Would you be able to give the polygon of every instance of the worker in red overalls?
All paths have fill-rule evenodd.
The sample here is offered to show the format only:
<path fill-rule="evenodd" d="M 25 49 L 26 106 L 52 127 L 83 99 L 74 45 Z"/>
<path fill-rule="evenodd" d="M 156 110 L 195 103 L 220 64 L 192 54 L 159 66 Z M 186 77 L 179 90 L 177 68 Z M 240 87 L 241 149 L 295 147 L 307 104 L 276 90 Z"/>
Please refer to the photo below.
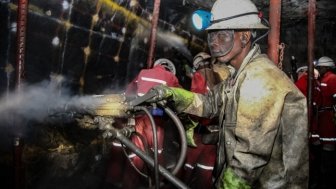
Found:
<path fill-rule="evenodd" d="M 200 118 L 195 116 L 189 115 L 189 122 L 186 127 L 187 140 L 188 144 L 187 156 L 184 168 L 182 175 L 182 180 L 190 187 L 194 189 L 200 188 L 201 189 L 208 188 L 212 188 L 212 175 L 216 157 L 216 144 L 204 144 L 202 140 L 202 136 L 204 136 L 205 132 L 207 126 L 214 124 L 215 120 L 214 119 Z M 187 72 L 186 75 L 191 78 L 191 91 L 196 93 L 205 94 L 211 89 L 218 83 L 220 82 L 219 78 L 212 68 L 211 60 L 211 56 L 204 52 L 200 52 L 194 57 L 193 62 L 193 67 L 192 71 L 187 71 L 191 69 L 186 69 Z"/>
<path fill-rule="evenodd" d="M 154 62 L 153 68 L 141 70 L 137 76 L 127 87 L 125 93 L 127 97 L 132 97 L 141 96 L 148 92 L 153 87 L 160 84 L 166 85 L 172 87 L 181 87 L 176 76 L 175 77 L 176 70 L 174 64 L 169 59 L 161 58 Z M 145 164 L 142 159 L 132 152 L 128 152 L 127 154 L 129 161 L 123 161 L 127 167 L 123 167 L 120 161 L 118 162 L 114 162 L 114 169 L 111 165 L 113 176 L 118 174 L 123 175 L 122 188 L 128 189 L 137 188 L 149 183 L 141 183 L 141 172 L 145 172 Z M 135 118 L 135 126 L 136 134 L 132 135 L 131 139 L 133 143 L 137 145 L 139 148 L 152 154 L 154 149 L 153 133 L 150 120 L 146 114 L 137 114 Z M 164 164 L 164 159 L 162 154 L 163 150 L 164 132 L 163 125 L 164 121 L 162 116 L 157 116 L 153 115 L 157 131 L 158 147 L 158 154 L 159 164 Z M 122 147 L 120 143 L 114 141 L 114 151 L 120 153 Z M 115 172 L 122 167 L 120 172 Z"/>
<path fill-rule="evenodd" d="M 163 58 L 156 60 L 154 63 L 153 68 L 149 69 L 145 69 L 141 70 L 137 77 L 127 86 L 126 91 L 126 95 L 131 95 L 134 93 L 136 93 L 138 97 L 143 95 L 147 92 L 154 86 L 161 84 L 174 87 L 181 87 L 177 78 L 175 75 L 176 73 L 176 69 L 173 63 L 168 59 Z"/>
<path fill-rule="evenodd" d="M 336 184 L 335 178 L 336 162 L 336 124 L 334 121 L 335 116 L 336 82 L 336 74 L 332 72 L 335 67 L 335 63 L 330 57 L 324 56 L 319 58 L 316 67 L 321 75 L 320 79 L 321 93 L 321 101 L 319 105 L 318 116 L 318 130 L 322 147 L 321 156 L 321 184 L 320 188 L 333 188 Z"/>
<path fill-rule="evenodd" d="M 321 156 L 320 158 L 321 150 L 321 146 L 318 129 L 318 122 L 317 124 L 318 119 L 317 115 L 318 111 L 318 104 L 320 104 L 321 94 L 320 84 L 319 79 L 320 75 L 317 69 L 314 69 L 313 74 L 314 74 L 313 78 L 312 87 L 312 98 L 313 110 L 311 116 L 309 120 L 311 122 L 309 130 L 309 144 L 310 152 L 309 150 L 310 168 L 309 167 L 310 174 L 309 185 L 311 189 L 318 185 L 319 181 L 320 173 L 320 168 Z M 298 78 L 295 84 L 302 93 L 307 97 L 308 93 L 308 66 L 300 66 L 296 71 Z"/>
<path fill-rule="evenodd" d="M 319 142 L 319 138 L 317 124 L 317 111 L 315 111 L 320 101 L 321 97 L 321 92 L 319 79 L 320 75 L 318 70 L 314 68 L 313 74 L 314 74 L 313 78 L 312 87 L 312 97 L 314 109 L 311 120 L 312 122 L 312 127 L 310 128 L 311 138 L 312 142 Z M 298 68 L 296 72 L 298 76 L 298 80 L 294 83 L 302 93 L 307 97 L 308 93 L 308 67 L 306 66 L 302 66 Z"/>

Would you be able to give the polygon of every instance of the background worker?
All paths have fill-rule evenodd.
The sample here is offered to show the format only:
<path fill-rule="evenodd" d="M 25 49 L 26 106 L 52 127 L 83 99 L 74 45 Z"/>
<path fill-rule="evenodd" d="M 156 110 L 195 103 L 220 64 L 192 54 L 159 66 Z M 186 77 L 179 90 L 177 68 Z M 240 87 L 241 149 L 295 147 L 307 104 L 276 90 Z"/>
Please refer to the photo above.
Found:
<path fill-rule="evenodd" d="M 193 60 L 193 68 L 191 69 L 185 69 L 187 70 L 186 75 L 191 78 L 191 86 L 190 90 L 193 92 L 202 94 L 206 93 L 211 89 L 217 84 L 221 81 L 217 73 L 216 74 L 212 68 L 211 57 L 208 53 L 204 52 L 201 52 L 196 55 L 195 56 Z"/>
<path fill-rule="evenodd" d="M 321 149 L 318 127 L 318 105 L 320 104 L 321 96 L 321 92 L 319 78 L 320 75 L 317 69 L 314 68 L 313 73 L 314 74 L 312 84 L 312 98 L 313 110 L 310 119 L 311 122 L 309 130 L 309 156 L 310 160 L 309 162 L 310 166 L 309 170 L 310 174 L 309 179 L 309 188 L 314 188 L 318 187 L 320 177 Z M 307 97 L 308 93 L 308 66 L 300 66 L 296 71 L 298 80 L 294 83 L 302 93 Z"/>
<path fill-rule="evenodd" d="M 296 71 L 298 79 L 297 80 L 295 83 L 295 84 L 303 94 L 307 97 L 308 92 L 307 94 L 308 86 L 307 88 L 308 80 L 308 67 L 306 66 L 300 66 Z M 316 92 L 320 90 L 319 87 L 319 83 L 318 78 L 319 80 L 320 75 L 317 69 L 314 68 L 313 74 L 313 86 L 314 90 L 318 90 Z"/>
<path fill-rule="evenodd" d="M 324 56 L 320 58 L 319 57 L 316 67 L 320 74 L 321 100 L 319 104 L 318 117 L 318 130 L 321 143 L 322 147 L 321 156 L 321 184 L 320 188 L 333 188 L 336 184 L 335 178 L 336 174 L 335 172 L 336 168 L 336 124 L 334 120 L 335 119 L 336 91 L 336 74 L 332 72 L 335 67 L 335 63 L 330 57 Z"/>
<path fill-rule="evenodd" d="M 219 152 L 217 158 L 218 162 L 217 166 L 220 173 L 217 178 L 216 187 L 221 188 L 308 188 L 308 142 L 307 109 L 306 99 L 289 78 L 265 55 L 261 54 L 259 46 L 254 43 L 254 30 L 268 29 L 261 22 L 257 8 L 250 0 L 217 0 L 214 4 L 211 11 L 212 15 L 211 24 L 208 28 L 208 43 L 211 54 L 220 63 L 230 65 L 235 68 L 235 74 L 226 81 L 222 82 L 205 95 L 190 92 L 182 89 L 163 86 L 157 86 L 151 89 L 159 95 L 149 101 L 170 100 L 174 105 L 177 112 L 183 112 L 193 114 L 198 116 L 211 118 L 219 115 L 219 123 L 221 127 L 219 141 Z"/>
<path fill-rule="evenodd" d="M 153 68 L 141 70 L 137 76 L 127 87 L 125 91 L 126 97 L 131 98 L 144 95 L 150 89 L 155 86 L 160 84 L 172 87 L 181 87 L 176 76 L 175 77 L 176 70 L 173 62 L 165 58 L 161 58 L 154 62 Z M 138 188 L 144 184 L 140 182 L 141 175 L 139 173 L 145 170 L 145 164 L 142 159 L 132 152 L 128 152 L 128 157 L 131 163 L 124 161 L 123 162 L 114 160 L 111 166 L 110 175 L 117 177 L 123 176 L 122 187 L 126 189 Z M 154 148 L 153 133 L 150 120 L 146 114 L 138 114 L 135 118 L 135 125 L 136 135 L 132 135 L 131 141 L 144 151 L 148 151 L 153 152 Z M 157 114 L 153 115 L 157 131 L 158 147 L 158 154 L 159 164 L 164 164 L 163 151 L 165 116 Z M 120 143 L 114 142 L 114 148 L 112 149 L 116 155 L 121 154 L 122 147 Z M 125 162 L 126 167 L 123 166 Z"/>
<path fill-rule="evenodd" d="M 208 188 L 212 188 L 212 174 L 215 161 L 216 153 L 216 143 L 205 143 L 202 139 L 202 137 L 209 133 L 207 126 L 211 127 L 218 122 L 216 118 L 214 119 L 201 118 L 196 116 L 187 115 L 186 122 L 185 124 L 187 128 L 186 129 L 188 145 L 187 156 L 185 163 L 184 169 L 181 174 L 183 178 L 182 180 L 190 187 L 196 189 L 200 188 L 201 189 Z M 205 94 L 217 84 L 220 82 L 218 74 L 214 72 L 212 68 L 211 57 L 208 53 L 204 52 L 199 52 L 193 59 L 193 69 L 186 69 L 186 75 L 191 78 L 191 87 L 190 91 L 201 94 Z M 216 137 L 215 134 L 211 136 Z"/>
<path fill-rule="evenodd" d="M 160 58 L 154 62 L 153 68 L 149 69 L 145 69 L 141 70 L 137 76 L 127 87 L 125 92 L 127 97 L 128 96 L 141 96 L 145 94 L 150 89 L 154 86 L 161 84 L 174 87 L 181 87 L 177 78 L 175 75 L 176 73 L 176 69 L 174 63 L 168 59 L 164 58 Z"/>
<path fill-rule="evenodd" d="M 186 75 L 191 78 L 191 84 L 190 91 L 196 93 L 205 94 L 217 84 L 220 82 L 220 78 L 218 74 L 212 69 L 211 56 L 207 53 L 201 52 L 194 56 L 193 63 L 193 69 L 186 68 Z M 186 128 L 186 132 L 188 141 L 188 145 L 195 147 L 197 146 L 193 140 L 194 132 L 195 127 L 200 124 L 205 126 L 211 124 L 215 119 L 200 118 L 196 116 L 189 116 L 189 124 L 188 122 L 189 127 Z"/>

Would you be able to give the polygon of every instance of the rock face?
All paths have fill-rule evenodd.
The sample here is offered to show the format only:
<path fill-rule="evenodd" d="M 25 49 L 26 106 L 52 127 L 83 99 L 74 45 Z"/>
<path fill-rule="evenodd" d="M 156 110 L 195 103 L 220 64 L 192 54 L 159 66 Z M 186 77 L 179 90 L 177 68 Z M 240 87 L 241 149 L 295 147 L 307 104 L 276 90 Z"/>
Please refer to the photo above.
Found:
<path fill-rule="evenodd" d="M 108 158 L 109 154 L 104 154 L 103 149 L 103 143 L 99 134 L 95 131 L 82 129 L 75 124 L 57 125 L 36 124 L 30 126 L 30 133 L 35 136 L 27 135 L 25 139 L 25 144 L 23 152 L 23 161 L 25 173 L 24 181 L 27 188 L 59 188 L 61 184 L 63 188 L 72 188 L 75 186 L 80 186 L 80 188 L 92 188 L 92 189 L 101 187 L 104 183 L 106 162 L 104 158 Z"/>

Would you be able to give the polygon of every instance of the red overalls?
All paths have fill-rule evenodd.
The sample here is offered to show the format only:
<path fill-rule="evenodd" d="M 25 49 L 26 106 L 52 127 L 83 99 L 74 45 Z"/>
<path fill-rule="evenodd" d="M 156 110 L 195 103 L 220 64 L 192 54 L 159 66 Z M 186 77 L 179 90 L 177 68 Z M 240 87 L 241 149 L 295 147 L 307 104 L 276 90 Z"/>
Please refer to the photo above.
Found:
<path fill-rule="evenodd" d="M 312 83 L 312 93 L 313 109 L 311 115 L 309 133 L 310 131 L 309 140 L 309 170 L 310 178 L 309 183 L 311 186 L 315 185 L 319 182 L 319 178 L 321 174 L 320 171 L 321 161 L 320 142 L 320 138 L 318 128 L 318 122 L 317 124 L 318 118 L 317 119 L 318 111 L 318 105 L 320 104 L 321 98 L 321 93 L 320 84 L 318 80 L 314 79 Z M 300 77 L 295 83 L 295 84 L 302 93 L 307 97 L 308 93 L 308 76 L 306 73 Z"/>
<path fill-rule="evenodd" d="M 335 163 L 336 155 L 336 126 L 333 120 L 334 108 L 335 102 L 333 101 L 333 97 L 336 93 L 336 75 L 329 71 L 322 76 L 321 81 L 321 101 L 319 105 L 318 118 L 318 131 L 320 136 L 320 140 L 322 145 L 321 156 L 320 177 L 320 188 L 333 188 L 335 185 L 335 177 L 336 161 Z"/>
<path fill-rule="evenodd" d="M 187 156 L 184 168 L 182 175 L 183 177 L 183 181 L 190 187 L 194 189 L 203 189 L 212 187 L 212 174 L 215 162 L 216 156 L 216 145 L 210 144 L 203 144 L 202 139 L 202 134 L 197 133 L 197 127 L 194 132 L 194 139 L 197 147 L 188 147 L 187 152 Z M 191 85 L 191 91 L 197 93 L 205 94 L 210 90 L 207 84 L 207 81 L 201 73 L 195 72 L 192 78 Z M 206 126 L 212 123 L 210 119 L 203 118 L 199 118 L 191 117 L 197 120 L 202 126 Z"/>
<path fill-rule="evenodd" d="M 125 93 L 128 94 L 136 92 L 138 96 L 141 96 L 148 92 L 151 88 L 157 85 L 162 84 L 166 85 L 170 87 L 181 87 L 176 76 L 172 73 L 166 70 L 163 66 L 159 65 L 157 65 L 151 69 L 145 69 L 141 70 L 137 77 L 127 86 L 126 91 Z"/>
<path fill-rule="evenodd" d="M 125 91 L 126 95 L 134 95 L 141 96 L 148 92 L 151 88 L 157 85 L 163 84 L 172 87 L 180 87 L 178 80 L 174 74 L 168 71 L 161 65 L 157 65 L 151 69 L 145 69 L 141 70 L 137 77 L 128 85 Z M 147 115 L 143 114 L 138 114 L 135 118 L 135 129 L 138 135 L 132 135 L 131 139 L 133 143 L 137 145 L 141 149 L 145 151 L 145 145 L 147 142 L 149 152 L 153 152 L 154 143 L 153 140 L 153 134 L 151 124 L 149 119 Z M 119 159 L 119 165 L 115 164 L 114 170 L 110 171 L 115 173 L 111 174 L 119 178 L 118 174 L 123 175 L 123 179 L 122 184 L 123 188 L 127 189 L 138 188 L 141 184 L 139 184 L 141 176 L 127 160 L 122 162 L 121 163 Z M 162 154 L 163 148 L 164 135 L 163 122 L 162 118 L 154 116 L 155 123 L 157 131 L 158 145 L 158 155 L 159 163 L 162 164 L 163 160 Z M 129 152 L 128 157 L 137 169 L 144 172 L 145 164 L 141 158 L 134 154 L 135 153 Z M 118 143 L 114 143 L 114 147 L 112 150 L 118 153 L 122 150 L 120 145 Z M 124 168 L 122 163 L 127 164 Z M 119 173 L 118 170 L 122 170 Z"/>
<path fill-rule="evenodd" d="M 312 93 L 313 109 L 314 109 L 311 115 L 312 116 L 310 120 L 311 122 L 311 128 L 309 128 L 310 134 L 311 134 L 310 138 L 310 142 L 314 143 L 315 142 L 319 140 L 318 124 L 317 121 L 318 121 L 317 114 L 317 109 L 320 103 L 321 99 L 321 88 L 320 83 L 318 80 L 314 79 L 312 83 Z M 307 97 L 308 93 L 308 76 L 307 74 L 303 74 L 295 83 L 295 84 L 302 93 Z"/>
<path fill-rule="evenodd" d="M 324 144 L 330 144 L 335 146 L 336 144 L 336 126 L 334 122 L 333 121 L 333 105 L 335 105 L 335 103 L 333 97 L 336 93 L 336 75 L 329 71 L 329 72 L 325 73 L 323 77 L 322 79 L 321 77 L 321 103 L 319 104 L 318 121 L 318 128 L 320 136 L 321 143 Z"/>

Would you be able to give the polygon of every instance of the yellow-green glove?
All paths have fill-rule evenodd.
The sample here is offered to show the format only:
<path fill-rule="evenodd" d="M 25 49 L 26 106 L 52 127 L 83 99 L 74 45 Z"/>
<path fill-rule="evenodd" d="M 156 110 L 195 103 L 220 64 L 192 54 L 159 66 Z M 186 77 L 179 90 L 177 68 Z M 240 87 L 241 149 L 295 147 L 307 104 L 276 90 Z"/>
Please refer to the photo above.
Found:
<path fill-rule="evenodd" d="M 221 181 L 220 189 L 251 189 L 251 186 L 244 180 L 235 174 L 231 168 L 227 168 L 224 173 L 224 175 Z"/>
<path fill-rule="evenodd" d="M 192 102 L 194 98 L 194 93 L 191 92 L 181 88 L 169 87 L 165 85 L 159 85 L 154 87 L 149 91 L 151 92 L 155 92 L 156 94 L 157 95 L 147 101 L 148 102 L 159 102 L 165 100 L 170 100 L 174 102 L 174 106 L 177 111 L 180 112 L 181 112 L 187 108 Z"/>
<path fill-rule="evenodd" d="M 198 147 L 197 146 L 194 139 L 194 128 L 197 127 L 198 124 L 199 123 L 192 120 L 189 118 L 190 123 L 189 123 L 185 125 L 186 131 L 186 137 L 188 146 L 194 147 Z"/>

